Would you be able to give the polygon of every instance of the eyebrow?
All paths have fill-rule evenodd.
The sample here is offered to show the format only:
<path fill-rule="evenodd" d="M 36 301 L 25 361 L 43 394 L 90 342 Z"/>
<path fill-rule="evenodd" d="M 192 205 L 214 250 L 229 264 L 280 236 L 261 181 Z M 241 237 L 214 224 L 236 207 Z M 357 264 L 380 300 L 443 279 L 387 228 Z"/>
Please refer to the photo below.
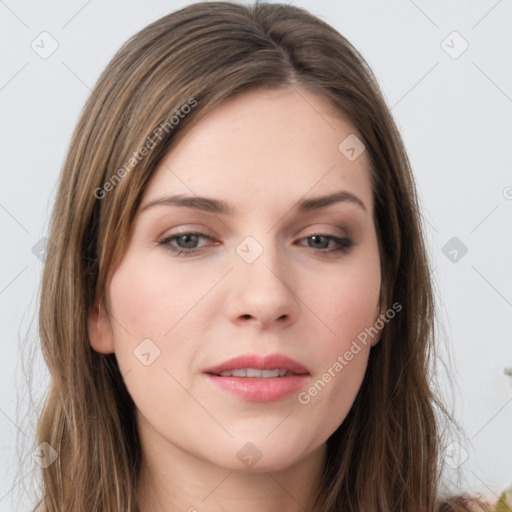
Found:
<path fill-rule="evenodd" d="M 215 214 L 226 215 L 235 215 L 236 211 L 233 207 L 224 201 L 216 199 L 197 196 L 172 195 L 160 198 L 150 201 L 141 207 L 140 213 L 150 208 L 159 205 L 175 206 L 195 209 Z M 366 213 L 367 209 L 363 201 L 353 194 L 347 191 L 342 190 L 332 194 L 308 199 L 301 199 L 293 208 L 300 213 L 305 213 L 327 207 L 333 204 L 343 202 L 357 205 Z"/>

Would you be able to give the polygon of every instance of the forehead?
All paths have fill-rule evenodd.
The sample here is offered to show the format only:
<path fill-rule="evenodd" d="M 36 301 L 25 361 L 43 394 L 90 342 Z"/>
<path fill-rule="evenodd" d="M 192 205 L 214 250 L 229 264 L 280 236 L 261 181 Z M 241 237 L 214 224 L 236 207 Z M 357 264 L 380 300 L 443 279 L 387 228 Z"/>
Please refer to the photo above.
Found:
<path fill-rule="evenodd" d="M 251 90 L 228 100 L 209 113 L 187 132 L 161 161 L 148 185 L 142 203 L 167 194 L 181 194 L 219 197 L 234 205 L 237 211 L 260 209 L 264 207 L 270 210 L 304 197 L 323 195 L 343 189 L 358 196 L 371 212 L 372 198 L 368 156 L 364 150 L 356 159 L 348 159 L 344 150 L 347 141 L 352 141 L 354 136 L 361 138 L 349 121 L 343 116 L 322 96 L 294 86 L 276 90 Z"/>

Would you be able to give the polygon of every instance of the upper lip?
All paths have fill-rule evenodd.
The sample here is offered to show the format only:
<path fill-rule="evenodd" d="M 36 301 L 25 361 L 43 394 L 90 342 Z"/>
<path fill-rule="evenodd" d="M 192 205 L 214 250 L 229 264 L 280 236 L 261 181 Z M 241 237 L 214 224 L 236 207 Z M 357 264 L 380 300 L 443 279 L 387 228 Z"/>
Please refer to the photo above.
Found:
<path fill-rule="evenodd" d="M 219 374 L 224 371 L 238 369 L 251 368 L 263 370 L 267 370 L 284 369 L 295 374 L 310 374 L 307 368 L 293 359 L 282 354 L 276 353 L 267 355 L 249 354 L 243 355 L 230 359 L 215 366 L 208 368 L 203 372 L 213 374 Z"/>

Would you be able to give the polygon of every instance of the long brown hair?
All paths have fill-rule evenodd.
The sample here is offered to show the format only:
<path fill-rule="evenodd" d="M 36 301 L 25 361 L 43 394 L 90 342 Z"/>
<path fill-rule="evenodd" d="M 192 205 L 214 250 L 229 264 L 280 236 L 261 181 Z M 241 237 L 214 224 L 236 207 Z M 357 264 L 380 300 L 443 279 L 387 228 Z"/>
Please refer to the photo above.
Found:
<path fill-rule="evenodd" d="M 404 310 L 383 328 L 381 340 L 371 351 L 365 378 L 348 416 L 327 442 L 328 455 L 319 502 L 322 512 L 391 511 L 432 512 L 439 509 L 438 497 L 440 437 L 435 410 L 445 411 L 429 385 L 434 342 L 434 312 L 433 289 L 414 181 L 404 145 L 372 71 L 359 53 L 339 32 L 303 9 L 283 4 L 240 5 L 226 2 L 200 2 L 174 12 L 147 26 L 123 45 L 98 80 L 76 126 L 62 171 L 49 232 L 50 243 L 43 272 L 39 326 L 42 350 L 50 375 L 50 384 L 38 422 L 38 443 L 46 442 L 59 453 L 56 462 L 42 470 L 42 496 L 36 507 L 46 511 L 90 512 L 137 511 L 135 488 L 142 457 L 134 413 L 134 404 L 124 384 L 114 354 L 100 354 L 92 349 L 88 340 L 87 317 L 97 298 L 103 297 L 110 278 L 123 256 L 140 198 L 158 163 L 188 129 L 223 101 L 252 88 L 303 87 L 328 99 L 334 111 L 347 118 L 361 135 L 369 155 L 376 228 L 387 304 L 400 303 Z M 154 143 L 144 159 L 137 156 L 150 138 Z M 179 122 L 169 128 L 169 119 L 179 115 Z M 166 124 L 167 128 L 156 139 L 155 131 Z"/>

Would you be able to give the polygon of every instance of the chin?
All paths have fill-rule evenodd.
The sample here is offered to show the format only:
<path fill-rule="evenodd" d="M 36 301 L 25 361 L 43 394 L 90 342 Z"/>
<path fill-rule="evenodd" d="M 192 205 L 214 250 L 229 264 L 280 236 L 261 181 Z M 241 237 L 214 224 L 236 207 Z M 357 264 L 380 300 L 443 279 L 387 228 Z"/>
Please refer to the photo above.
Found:
<path fill-rule="evenodd" d="M 272 434 L 267 439 L 256 436 L 251 440 L 243 441 L 235 440 L 230 443 L 230 447 L 222 452 L 222 460 L 218 460 L 218 464 L 227 469 L 242 473 L 262 473 L 279 471 L 291 467 L 310 455 L 314 450 L 300 444 L 292 437 L 281 438 L 276 436 L 271 440 Z M 226 460 L 226 453 L 234 453 L 234 458 L 230 457 Z"/>

